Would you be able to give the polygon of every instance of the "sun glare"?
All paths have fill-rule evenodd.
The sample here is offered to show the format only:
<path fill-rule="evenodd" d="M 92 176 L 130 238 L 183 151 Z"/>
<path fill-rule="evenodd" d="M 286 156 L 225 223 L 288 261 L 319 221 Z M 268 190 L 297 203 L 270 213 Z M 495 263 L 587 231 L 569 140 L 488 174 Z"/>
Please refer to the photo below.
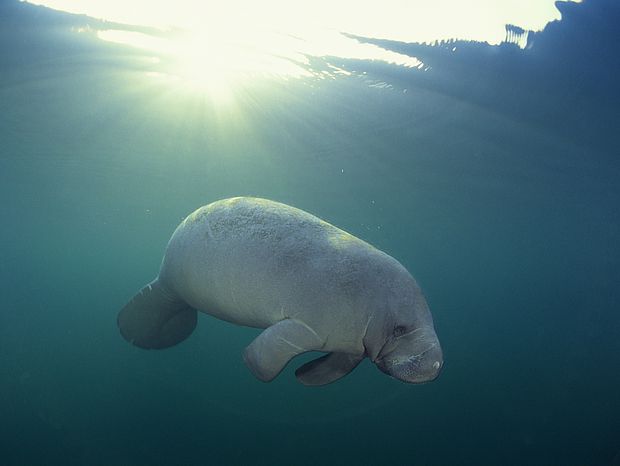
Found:
<path fill-rule="evenodd" d="M 157 36 L 131 31 L 112 29 L 98 31 L 97 36 L 102 40 L 126 45 L 140 49 L 154 56 L 156 60 L 163 59 L 167 64 L 165 73 L 180 80 L 191 89 L 203 91 L 223 102 L 231 99 L 236 85 L 245 80 L 264 77 L 276 77 L 285 79 L 316 76 L 322 77 L 348 73 L 330 64 L 327 70 L 311 70 L 309 57 L 319 57 L 327 55 L 359 59 L 381 60 L 407 67 L 423 67 L 422 63 L 415 58 L 384 50 L 371 44 L 362 44 L 334 31 L 306 31 L 300 36 L 248 27 L 241 31 L 220 30 L 190 31 L 179 33 L 163 33 Z"/>
<path fill-rule="evenodd" d="M 221 44 L 210 41 L 203 42 L 199 36 L 187 36 L 181 39 L 173 39 L 160 36 L 154 36 L 139 32 L 109 29 L 96 32 L 101 40 L 125 45 L 139 49 L 153 57 L 153 63 L 159 64 L 166 63 L 163 71 L 153 72 L 149 75 L 159 77 L 164 75 L 170 78 L 180 78 L 187 87 L 197 90 L 201 90 L 213 95 L 222 100 L 228 100 L 234 76 L 234 61 L 237 57 L 238 53 Z"/>
<path fill-rule="evenodd" d="M 73 0 L 39 0 L 30 2 L 74 13 L 79 13 L 117 23 L 104 30 L 97 30 L 97 36 L 102 40 L 130 46 L 141 50 L 161 65 L 153 75 L 165 75 L 195 90 L 200 90 L 224 102 L 231 100 L 235 87 L 242 81 L 259 77 L 277 77 L 286 79 L 312 76 L 325 78 L 346 72 L 325 62 L 323 70 L 311 67 L 310 59 L 325 57 L 382 61 L 400 66 L 423 68 L 424 64 L 415 58 L 392 52 L 370 44 L 364 44 L 342 34 L 347 33 L 366 37 L 381 38 L 410 42 L 427 42 L 452 38 L 500 43 L 505 37 L 505 24 L 514 24 L 528 30 L 541 30 L 548 21 L 560 17 L 551 0 L 504 0 L 499 7 L 496 0 L 473 0 L 469 2 L 458 0 L 387 0 L 379 7 L 375 4 L 348 0 L 334 1 L 320 0 L 305 4 L 280 0 L 266 0 L 262 2 L 177 0 L 168 2 L 153 2 L 149 0 L 97 1 Z M 138 33 L 136 26 L 150 27 Z"/>

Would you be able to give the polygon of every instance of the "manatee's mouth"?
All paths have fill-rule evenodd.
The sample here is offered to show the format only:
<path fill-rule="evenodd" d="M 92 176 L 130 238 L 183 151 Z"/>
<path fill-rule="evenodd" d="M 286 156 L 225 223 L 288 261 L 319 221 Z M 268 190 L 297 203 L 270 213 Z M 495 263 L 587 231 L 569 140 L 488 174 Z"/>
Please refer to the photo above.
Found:
<path fill-rule="evenodd" d="M 418 353 L 409 356 L 388 354 L 382 357 L 377 358 L 375 362 L 379 369 L 390 376 L 402 381 L 410 383 L 420 383 L 429 382 L 437 378 L 443 366 L 443 361 L 442 352 L 438 342 L 434 342 L 429 347 Z"/>
<path fill-rule="evenodd" d="M 434 343 L 423 351 L 417 354 L 412 355 L 405 357 L 399 357 L 401 358 L 390 356 L 389 354 L 384 356 L 379 356 L 374 362 L 381 367 L 397 367 L 403 365 L 410 365 L 414 367 L 418 367 L 420 365 L 420 361 L 424 358 L 424 354 L 425 355 L 438 346 L 438 343 Z"/>

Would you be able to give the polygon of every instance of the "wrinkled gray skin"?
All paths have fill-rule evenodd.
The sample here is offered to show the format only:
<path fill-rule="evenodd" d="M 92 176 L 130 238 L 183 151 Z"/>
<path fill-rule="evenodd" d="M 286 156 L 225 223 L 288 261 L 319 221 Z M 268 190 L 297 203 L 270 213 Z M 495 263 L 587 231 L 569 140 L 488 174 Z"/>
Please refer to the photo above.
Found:
<path fill-rule="evenodd" d="M 158 278 L 141 290 L 119 313 L 118 324 L 124 337 L 138 346 L 145 348 L 164 348 L 180 342 L 192 332 L 196 324 L 196 309 L 235 324 L 266 329 L 245 350 L 244 359 L 252 373 L 262 381 L 269 381 L 278 375 L 292 357 L 308 351 L 318 351 L 330 353 L 302 366 L 296 372 L 298 379 L 306 385 L 321 385 L 335 381 L 355 368 L 364 357 L 368 357 L 385 373 L 404 382 L 417 383 L 436 379 L 443 364 L 442 352 L 425 298 L 415 280 L 399 262 L 365 242 L 301 210 L 283 204 L 261 199 L 243 197 L 218 201 L 197 210 L 186 218 L 175 231 L 168 245 Z"/>

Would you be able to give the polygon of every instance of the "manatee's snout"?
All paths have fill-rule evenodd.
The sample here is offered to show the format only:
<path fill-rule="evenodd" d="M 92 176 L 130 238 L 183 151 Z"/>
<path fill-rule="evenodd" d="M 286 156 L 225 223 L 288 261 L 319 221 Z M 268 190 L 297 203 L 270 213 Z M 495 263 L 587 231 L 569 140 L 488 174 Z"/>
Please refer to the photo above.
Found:
<path fill-rule="evenodd" d="M 380 370 L 393 377 L 404 382 L 413 383 L 420 383 L 432 381 L 437 378 L 443 366 L 443 355 L 441 347 L 437 338 L 433 333 L 433 338 L 419 338 L 414 335 L 410 338 L 397 341 L 393 350 L 384 355 L 381 355 L 375 362 Z"/>

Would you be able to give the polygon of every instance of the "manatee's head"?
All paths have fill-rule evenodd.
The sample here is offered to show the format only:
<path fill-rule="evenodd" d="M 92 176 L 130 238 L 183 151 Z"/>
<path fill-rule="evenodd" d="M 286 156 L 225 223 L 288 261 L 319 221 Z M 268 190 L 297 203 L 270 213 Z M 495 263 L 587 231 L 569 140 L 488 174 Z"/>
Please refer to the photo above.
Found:
<path fill-rule="evenodd" d="M 413 383 L 420 383 L 432 381 L 438 376 L 443 365 L 443 356 L 441 346 L 433 328 L 424 326 L 409 330 L 405 327 L 397 326 L 393 333 L 374 361 L 380 370 L 393 377 L 404 382 Z"/>
<path fill-rule="evenodd" d="M 443 353 L 433 325 L 433 321 L 429 308 L 421 290 L 411 275 L 403 269 L 400 273 L 390 281 L 389 292 L 377 305 L 378 311 L 373 313 L 372 320 L 367 327 L 364 343 L 367 354 L 381 371 L 401 381 L 411 383 L 420 383 L 432 381 L 439 375 L 443 365 Z"/>

